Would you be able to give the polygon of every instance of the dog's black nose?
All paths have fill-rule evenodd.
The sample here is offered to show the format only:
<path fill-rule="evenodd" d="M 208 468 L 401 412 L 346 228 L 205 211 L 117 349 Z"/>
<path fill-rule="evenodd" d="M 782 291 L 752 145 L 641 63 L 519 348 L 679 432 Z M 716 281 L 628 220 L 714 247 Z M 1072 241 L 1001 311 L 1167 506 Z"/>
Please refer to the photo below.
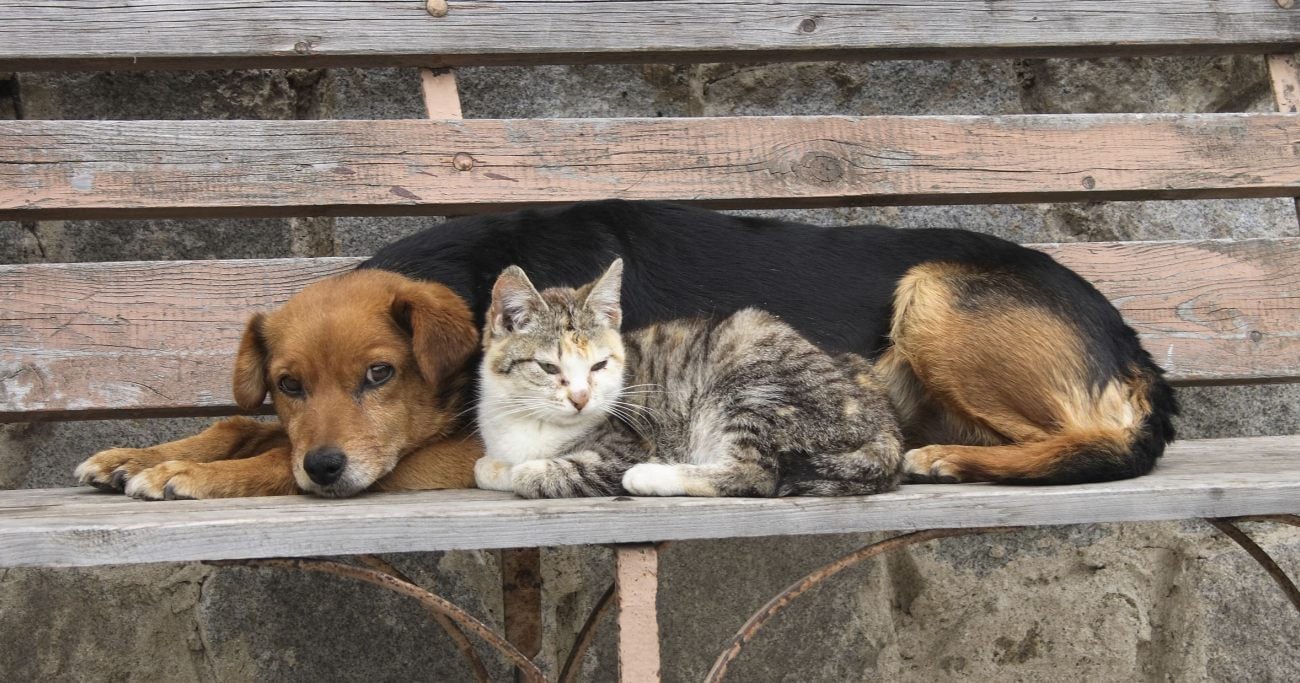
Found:
<path fill-rule="evenodd" d="M 341 476 L 347 464 L 347 458 L 343 451 L 336 447 L 322 447 L 309 451 L 304 460 L 304 469 L 312 481 L 323 486 L 335 483 Z"/>

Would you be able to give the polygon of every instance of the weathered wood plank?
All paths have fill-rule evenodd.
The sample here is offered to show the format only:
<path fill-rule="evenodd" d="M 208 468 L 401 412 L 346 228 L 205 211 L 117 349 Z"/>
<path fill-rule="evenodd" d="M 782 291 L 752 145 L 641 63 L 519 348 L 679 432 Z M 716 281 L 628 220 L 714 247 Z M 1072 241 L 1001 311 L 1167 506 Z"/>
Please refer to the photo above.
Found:
<path fill-rule="evenodd" d="M 392 65 L 429 66 L 587 62 L 675 62 L 790 59 L 921 58 L 1212 53 L 1282 51 L 1300 46 L 1300 13 L 1280 8 L 1273 0 L 999 0 L 950 0 L 922 3 L 892 0 L 834 2 L 753 0 L 545 0 L 451 0 L 446 17 L 431 17 L 420 0 L 298 0 L 229 2 L 225 0 L 137 0 L 127 3 L 98 0 L 0 0 L 0 70 L 369 66 Z"/>
<path fill-rule="evenodd" d="M 795 117 L 413 121 L 0 121 L 0 220 L 105 217 L 259 216 L 459 213 L 610 197 L 681 200 L 716 207 L 815 206 L 870 204 L 925 204 L 1210 197 L 1300 196 L 1300 117 L 1280 114 L 1115 114 L 976 117 Z"/>
<path fill-rule="evenodd" d="M 311 281 L 350 268 L 357 259 L 169 262 L 0 266 L 0 421 L 234 413 L 228 377 L 243 323 L 254 310 L 274 307 Z M 1156 358 L 1178 383 L 1233 383 L 1300 380 L 1300 238 L 1235 241 L 1061 244 L 1039 246 L 1087 277 L 1116 303 Z"/>
<path fill-rule="evenodd" d="M 79 566 L 191 560 L 644 542 L 669 540 L 907 530 L 950 527 L 1043 525 L 1143 521 L 1300 512 L 1300 435 L 1182 442 L 1174 444 L 1152 476 L 1112 483 L 1040 488 L 984 485 L 905 486 L 899 492 L 864 498 L 718 499 L 583 499 L 532 501 L 490 492 L 441 491 L 368 495 L 346 501 L 296 497 L 143 503 L 86 489 L 0 492 L 0 566 Z"/>
<path fill-rule="evenodd" d="M 229 414 L 233 410 L 229 384 L 234 352 L 243 323 L 253 311 L 275 307 L 311 281 L 352 268 L 358 258 L 154 262 L 0 266 L 0 413 L 0 420 L 52 417 L 79 417 L 190 414 Z"/>

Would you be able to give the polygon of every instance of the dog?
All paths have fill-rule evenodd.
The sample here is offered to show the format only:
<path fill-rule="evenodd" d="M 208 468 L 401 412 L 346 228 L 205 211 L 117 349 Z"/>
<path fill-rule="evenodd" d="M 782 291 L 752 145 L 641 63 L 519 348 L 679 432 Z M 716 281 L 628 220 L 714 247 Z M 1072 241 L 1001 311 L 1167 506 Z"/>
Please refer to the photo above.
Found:
<path fill-rule="evenodd" d="M 476 437 L 459 433 L 468 377 L 465 367 L 478 350 L 478 329 L 464 301 L 442 285 L 369 268 L 321 280 L 305 288 L 276 311 L 251 316 L 236 354 L 232 391 L 237 404 L 248 411 L 259 408 L 271 391 L 279 423 L 266 423 L 242 416 L 225 420 L 193 437 L 145 449 L 111 449 L 88 459 L 75 472 L 80 482 L 146 499 L 206 498 L 293 494 L 304 491 L 330 497 L 347 497 L 364 490 L 413 490 L 473 487 L 473 466 L 483 450 Z"/>
<path fill-rule="evenodd" d="M 909 448 L 904 461 L 909 481 L 1065 484 L 1123 479 L 1148 473 L 1174 436 L 1175 396 L 1160 370 L 1113 306 L 1090 283 L 1044 254 L 992 236 L 955 229 L 896 229 L 880 226 L 825 227 L 724 214 L 667 203 L 610 200 L 455 219 L 393 243 L 348 274 L 310 286 L 277 312 L 251 319 L 237 358 L 234 391 L 241 408 L 254 408 L 269 391 L 282 422 L 277 426 L 238 418 L 219 423 L 197 437 L 140 451 L 118 449 L 95 455 L 78 469 L 84 483 L 148 498 L 273 494 L 300 490 L 342 496 L 369 488 L 393 489 L 443 480 L 425 473 L 437 463 L 455 470 L 472 455 L 477 442 L 448 435 L 465 428 L 450 416 L 466 402 L 473 365 L 472 330 L 481 328 L 495 277 L 509 264 L 524 267 L 539 287 L 571 286 L 592 280 L 616 257 L 626 260 L 623 299 L 626 328 L 692 315 L 724 315 L 753 305 L 775 313 L 828 353 L 855 352 L 870 358 L 899 415 Z M 439 370 L 414 376 L 393 362 L 394 376 L 425 388 L 367 392 L 358 379 L 368 359 L 345 350 L 375 338 L 408 343 L 416 367 L 420 353 Z M 421 349 L 414 323 L 402 323 L 397 293 L 418 286 L 438 288 L 437 347 Z M 401 421 L 373 416 L 418 412 L 396 403 L 420 402 L 419 390 L 439 401 L 389 444 L 380 433 Z M 290 356 L 313 369 L 299 396 L 293 392 L 306 371 L 286 370 Z M 338 479 L 322 484 L 313 473 L 338 466 Z M 310 385 L 328 373 L 334 383 L 324 394 Z M 284 472 L 246 462 L 273 457 Z"/>

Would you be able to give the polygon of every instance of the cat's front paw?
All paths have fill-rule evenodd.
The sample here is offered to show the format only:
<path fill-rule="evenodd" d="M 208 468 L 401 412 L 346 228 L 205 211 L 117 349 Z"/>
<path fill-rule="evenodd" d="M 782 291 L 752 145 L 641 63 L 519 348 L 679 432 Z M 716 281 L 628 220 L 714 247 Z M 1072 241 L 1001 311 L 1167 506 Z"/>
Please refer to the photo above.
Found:
<path fill-rule="evenodd" d="M 514 465 L 510 462 L 493 458 L 483 457 L 475 462 L 474 473 L 476 486 L 481 489 L 502 491 L 509 492 L 513 491 L 511 477 L 511 472 Z"/>
<path fill-rule="evenodd" d="M 551 497 L 546 494 L 547 485 L 547 476 L 550 465 L 549 459 L 535 459 L 523 462 L 513 467 L 510 474 L 511 484 L 510 490 L 522 497 L 529 498 L 540 498 Z"/>
<path fill-rule="evenodd" d="M 671 465 L 652 463 L 644 463 L 633 466 L 625 472 L 622 481 L 623 488 L 633 495 L 642 496 L 682 496 L 687 494 L 684 480 L 678 468 Z"/>

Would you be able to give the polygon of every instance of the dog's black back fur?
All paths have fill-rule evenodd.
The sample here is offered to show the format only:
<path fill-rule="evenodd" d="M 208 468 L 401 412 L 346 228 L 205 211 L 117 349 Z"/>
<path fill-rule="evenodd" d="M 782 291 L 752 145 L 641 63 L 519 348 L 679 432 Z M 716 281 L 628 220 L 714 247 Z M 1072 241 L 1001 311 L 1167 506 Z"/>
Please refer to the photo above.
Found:
<path fill-rule="evenodd" d="M 909 268 L 927 261 L 967 264 L 1006 280 L 1000 290 L 1012 294 L 1020 304 L 1046 307 L 1074 324 L 1088 350 L 1087 364 L 1094 387 L 1137 370 L 1153 377 L 1148 443 L 1135 444 L 1135 467 L 1147 472 L 1174 433 L 1169 417 L 1178 411 L 1170 388 L 1160 379 L 1161 373 L 1114 307 L 1089 283 L 1047 255 L 989 235 L 954 229 L 896 229 L 880 226 L 827 227 L 730 215 L 668 203 L 611 200 L 450 220 L 389 245 L 359 267 L 385 269 L 448 286 L 468 302 L 481 326 L 496 276 L 509 265 L 520 265 L 539 288 L 577 285 L 594 280 L 617 256 L 625 259 L 623 302 L 625 329 L 685 316 L 725 314 L 753 305 L 778 315 L 829 353 L 853 352 L 874 358 L 887 348 L 894 291 Z M 1120 477 L 1080 472 L 1070 480 Z"/>

